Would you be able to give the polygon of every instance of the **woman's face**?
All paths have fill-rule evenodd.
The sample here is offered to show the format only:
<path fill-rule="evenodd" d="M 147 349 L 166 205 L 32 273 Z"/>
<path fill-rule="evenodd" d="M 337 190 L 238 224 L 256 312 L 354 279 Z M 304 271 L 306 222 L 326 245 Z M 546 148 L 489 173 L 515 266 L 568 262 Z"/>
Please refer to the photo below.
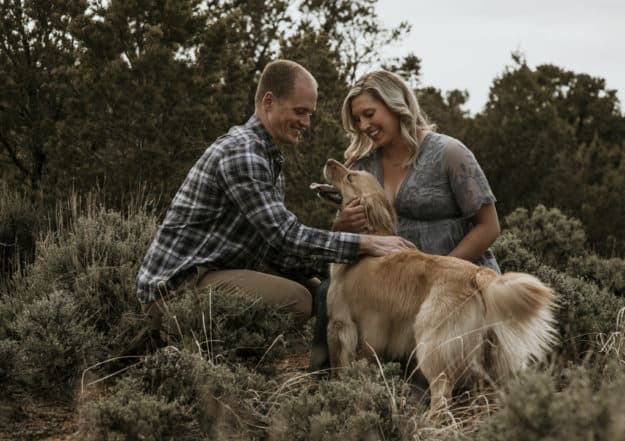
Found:
<path fill-rule="evenodd" d="M 393 112 L 381 101 L 376 98 L 368 92 L 363 92 L 362 94 L 355 97 L 351 100 L 351 114 L 355 128 L 370 138 L 377 147 L 385 147 L 401 140 L 399 117 Z"/>

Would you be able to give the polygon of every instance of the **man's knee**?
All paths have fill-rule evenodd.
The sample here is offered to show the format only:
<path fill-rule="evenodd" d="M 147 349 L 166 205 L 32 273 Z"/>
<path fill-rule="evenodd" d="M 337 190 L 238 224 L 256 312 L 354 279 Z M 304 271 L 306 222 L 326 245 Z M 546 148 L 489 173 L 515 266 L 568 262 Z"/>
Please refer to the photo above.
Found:
<path fill-rule="evenodd" d="M 313 302 L 312 295 L 308 289 L 302 285 L 296 283 L 296 285 L 285 299 L 283 304 L 286 310 L 293 313 L 294 317 L 297 322 L 305 322 L 312 316 L 313 308 L 312 310 Z"/>
<path fill-rule="evenodd" d="M 263 303 L 276 306 L 280 310 L 294 314 L 296 321 L 303 322 L 309 319 L 312 313 L 312 295 L 309 287 L 297 281 L 279 275 L 247 270 L 224 270 L 206 273 L 198 284 L 198 288 L 210 285 L 217 286 L 228 286 L 235 287 L 238 292 L 247 295 L 257 296 L 262 299 Z"/>

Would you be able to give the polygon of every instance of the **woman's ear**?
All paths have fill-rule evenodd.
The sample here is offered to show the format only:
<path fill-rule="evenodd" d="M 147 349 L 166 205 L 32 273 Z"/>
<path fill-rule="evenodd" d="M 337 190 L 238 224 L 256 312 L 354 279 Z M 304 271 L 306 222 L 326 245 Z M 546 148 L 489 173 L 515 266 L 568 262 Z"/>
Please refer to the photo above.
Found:
<path fill-rule="evenodd" d="M 370 193 L 361 196 L 360 200 L 361 204 L 364 208 L 368 223 L 369 230 L 374 233 L 387 234 L 396 234 L 396 216 L 395 211 L 386 197 L 382 194 L 374 193 Z"/>

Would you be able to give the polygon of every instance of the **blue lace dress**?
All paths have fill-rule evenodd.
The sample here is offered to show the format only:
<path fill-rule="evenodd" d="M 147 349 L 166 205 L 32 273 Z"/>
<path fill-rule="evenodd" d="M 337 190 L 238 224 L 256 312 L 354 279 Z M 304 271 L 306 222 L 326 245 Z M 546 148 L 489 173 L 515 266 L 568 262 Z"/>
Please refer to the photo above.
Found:
<path fill-rule="evenodd" d="M 471 151 L 458 140 L 442 134 L 431 132 L 424 138 L 416 165 L 409 170 L 398 191 L 394 204 L 398 217 L 398 234 L 414 243 L 418 249 L 429 254 L 446 255 L 463 239 L 473 226 L 471 220 L 477 213 L 482 204 L 494 203 L 496 199 L 480 166 Z M 384 180 L 381 152 L 378 148 L 373 154 L 356 162 L 352 168 L 368 171 L 373 174 L 382 185 Z M 475 263 L 489 267 L 500 273 L 500 270 L 492 251 L 489 248 Z"/>

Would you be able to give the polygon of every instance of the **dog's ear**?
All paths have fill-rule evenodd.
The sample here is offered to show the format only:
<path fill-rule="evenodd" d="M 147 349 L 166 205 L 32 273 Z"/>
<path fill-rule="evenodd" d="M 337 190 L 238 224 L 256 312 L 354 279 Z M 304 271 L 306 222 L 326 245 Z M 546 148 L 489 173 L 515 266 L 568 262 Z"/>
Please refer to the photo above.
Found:
<path fill-rule="evenodd" d="M 396 234 L 396 214 L 394 209 L 386 197 L 377 193 L 369 193 L 361 196 L 360 201 L 365 210 L 366 215 L 369 226 L 373 233 L 392 234 Z"/>

